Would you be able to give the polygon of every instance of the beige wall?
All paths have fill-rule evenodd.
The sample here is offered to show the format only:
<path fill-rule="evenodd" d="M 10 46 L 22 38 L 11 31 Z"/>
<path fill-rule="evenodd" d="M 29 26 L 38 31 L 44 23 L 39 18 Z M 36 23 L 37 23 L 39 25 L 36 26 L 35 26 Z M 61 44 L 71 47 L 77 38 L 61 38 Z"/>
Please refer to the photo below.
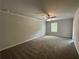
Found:
<path fill-rule="evenodd" d="M 71 19 L 66 19 L 62 20 L 57 20 L 53 21 L 49 22 L 51 21 L 47 22 L 46 31 L 47 33 L 45 34 L 58 36 L 62 37 L 66 37 L 71 38 L 72 36 L 72 31 L 73 27 L 72 29 L 73 25 L 73 20 Z M 57 22 L 58 24 L 58 32 L 54 33 L 56 32 L 51 32 L 51 23 L 53 22 Z"/>
<path fill-rule="evenodd" d="M 73 30 L 73 36 L 74 42 L 76 46 L 78 53 L 79 55 L 79 8 L 74 17 L 74 20 L 73 24 L 74 22 L 73 27 L 74 25 Z"/>
<path fill-rule="evenodd" d="M 0 40 L 0 50 L 2 50 L 16 45 L 21 43 L 25 42 L 30 39 L 40 37 L 44 35 L 45 33 L 45 21 L 41 21 L 41 20 L 29 17 L 26 16 L 25 18 L 23 17 L 18 16 L 14 15 L 12 15 L 5 13 L 0 13 L 0 37 L 1 35 Z"/>

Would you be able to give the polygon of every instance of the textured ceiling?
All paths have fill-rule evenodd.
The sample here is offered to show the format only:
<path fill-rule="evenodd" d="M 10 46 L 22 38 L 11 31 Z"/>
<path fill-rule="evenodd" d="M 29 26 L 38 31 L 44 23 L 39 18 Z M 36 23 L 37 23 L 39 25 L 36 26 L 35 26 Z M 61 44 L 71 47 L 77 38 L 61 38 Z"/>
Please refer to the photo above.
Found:
<path fill-rule="evenodd" d="M 7 9 L 12 11 L 13 12 L 22 14 L 27 15 L 33 16 L 33 17 L 41 19 L 44 19 L 44 15 L 48 14 L 46 13 L 50 13 L 50 14 L 58 17 L 59 18 L 69 18 L 73 17 L 73 16 L 75 12 L 79 7 L 79 0 L 0 0 L 1 3 L 0 4 L 1 4 L 0 9 Z"/>

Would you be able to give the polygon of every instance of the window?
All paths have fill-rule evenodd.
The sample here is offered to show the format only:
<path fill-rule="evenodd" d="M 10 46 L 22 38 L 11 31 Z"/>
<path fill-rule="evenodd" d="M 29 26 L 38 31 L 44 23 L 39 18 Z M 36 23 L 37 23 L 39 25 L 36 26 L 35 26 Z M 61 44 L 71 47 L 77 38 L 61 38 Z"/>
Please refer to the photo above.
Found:
<path fill-rule="evenodd" d="M 58 23 L 57 22 L 53 22 L 52 24 L 51 22 L 51 32 L 57 32 L 58 28 L 57 30 L 58 26 Z"/>

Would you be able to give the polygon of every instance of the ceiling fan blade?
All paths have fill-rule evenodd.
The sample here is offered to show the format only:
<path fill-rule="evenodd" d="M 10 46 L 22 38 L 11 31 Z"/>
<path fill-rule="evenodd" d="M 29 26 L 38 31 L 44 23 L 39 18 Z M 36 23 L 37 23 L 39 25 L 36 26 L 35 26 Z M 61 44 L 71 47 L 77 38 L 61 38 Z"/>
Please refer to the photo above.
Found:
<path fill-rule="evenodd" d="M 58 16 L 51 16 L 53 17 L 49 17 L 52 18 L 56 18 Z"/>
<path fill-rule="evenodd" d="M 45 8 L 41 8 L 40 10 L 45 14 L 48 16 L 49 15 Z"/>

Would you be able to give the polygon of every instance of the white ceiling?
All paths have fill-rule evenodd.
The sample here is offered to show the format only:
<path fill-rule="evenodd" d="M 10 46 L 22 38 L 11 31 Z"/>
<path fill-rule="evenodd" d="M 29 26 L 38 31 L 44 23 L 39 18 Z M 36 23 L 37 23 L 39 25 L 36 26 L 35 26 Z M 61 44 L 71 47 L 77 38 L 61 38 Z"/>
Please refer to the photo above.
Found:
<path fill-rule="evenodd" d="M 47 13 L 51 13 L 51 15 L 57 16 L 59 18 L 69 18 L 73 17 L 73 16 L 75 12 L 79 7 L 79 0 L 0 0 L 1 2 L 0 10 L 1 9 L 7 9 L 11 11 L 16 13 L 20 13 L 25 15 L 29 15 L 29 16 L 41 19 L 44 19 L 44 15 Z"/>

